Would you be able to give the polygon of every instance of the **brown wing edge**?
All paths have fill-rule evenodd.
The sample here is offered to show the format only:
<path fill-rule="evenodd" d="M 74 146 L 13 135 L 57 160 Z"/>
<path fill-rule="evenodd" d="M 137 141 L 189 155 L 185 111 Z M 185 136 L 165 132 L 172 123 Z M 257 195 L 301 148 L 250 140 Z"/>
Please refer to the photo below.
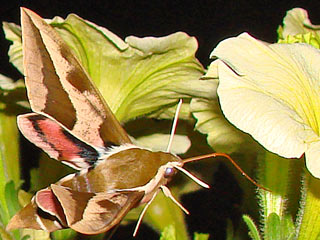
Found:
<path fill-rule="evenodd" d="M 131 191 L 107 193 L 108 192 L 94 193 L 78 192 L 62 186 L 52 184 L 51 188 L 47 188 L 39 191 L 38 193 L 42 191 L 43 196 L 36 195 L 29 204 L 19 211 L 10 221 L 6 229 L 11 230 L 21 228 L 27 228 L 39 230 L 44 230 L 51 232 L 69 227 L 80 233 L 89 235 L 102 233 L 109 230 L 121 222 L 121 221 L 130 210 L 138 205 L 145 192 Z M 51 201 L 52 197 L 56 201 Z M 50 203 L 54 202 L 54 206 Z"/>
<path fill-rule="evenodd" d="M 133 191 L 117 192 L 102 192 L 93 194 L 74 191 L 64 187 L 56 185 L 51 185 L 52 188 L 57 198 L 58 198 L 65 213 L 68 224 L 68 226 L 78 232 L 85 234 L 96 234 L 108 231 L 113 227 L 120 223 L 127 213 L 133 208 L 137 206 L 144 195 L 144 192 Z"/>
<path fill-rule="evenodd" d="M 30 10 L 25 8 L 21 8 L 22 29 L 29 28 L 37 29 L 39 38 L 43 33 L 56 44 L 56 48 L 54 48 L 55 54 L 60 53 L 67 62 L 71 63 L 76 71 L 72 71 L 71 77 L 76 75 L 77 79 L 77 83 L 75 83 L 74 79 L 68 79 L 63 81 L 68 81 L 81 92 L 85 91 L 90 93 L 94 102 L 88 98 L 87 99 L 95 110 L 102 114 L 103 123 L 97 127 L 100 135 L 95 138 L 100 137 L 104 143 L 113 143 L 116 145 L 120 145 L 126 143 L 132 143 L 125 131 L 117 120 L 101 95 L 94 85 L 81 65 L 75 56 L 74 56 L 69 47 L 52 27 L 45 22 L 42 18 Z M 34 107 L 33 110 L 40 113 L 43 112 L 51 116 L 56 119 L 72 131 L 72 123 L 70 119 L 66 120 L 64 119 L 69 115 L 69 117 L 75 116 L 71 107 L 71 114 L 60 113 L 64 111 L 55 111 L 56 107 L 41 106 L 43 107 Z M 54 90 L 50 90 L 52 94 L 61 97 L 66 95 L 65 91 L 60 83 L 51 83 L 55 86 L 57 86 Z M 85 128 L 82 132 L 85 134 L 92 132 L 94 126 L 89 122 L 85 123 Z M 40 39 L 43 45 L 42 48 L 46 49 L 48 56 L 52 60 L 49 52 L 49 48 L 54 46 L 45 45 L 44 39 Z M 47 69 L 47 72 L 56 73 L 55 68 Z M 52 78 L 52 81 L 62 81 L 60 78 Z M 31 76 L 28 74 L 27 78 L 35 78 L 38 76 Z M 81 139 L 87 140 L 81 136 L 77 136 Z M 33 96 L 29 96 L 31 103 Z M 27 48 L 24 44 L 24 52 Z M 46 101 L 43 105 L 49 105 Z M 71 101 L 67 101 L 69 106 Z M 28 63 L 24 62 L 25 66 Z M 98 142 L 99 138 L 95 141 Z M 87 141 L 87 142 L 91 143 L 93 142 Z"/>

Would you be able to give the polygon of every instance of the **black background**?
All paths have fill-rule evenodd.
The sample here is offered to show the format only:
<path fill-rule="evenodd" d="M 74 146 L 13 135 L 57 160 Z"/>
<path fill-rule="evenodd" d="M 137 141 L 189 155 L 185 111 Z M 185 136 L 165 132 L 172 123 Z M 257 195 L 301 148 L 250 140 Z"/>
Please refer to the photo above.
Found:
<path fill-rule="evenodd" d="M 276 41 L 276 30 L 288 10 L 298 6 L 304 8 L 309 12 L 309 17 L 314 24 L 320 24 L 320 1 L 219 1 L 129 1 L 122 0 L 116 1 L 101 0 L 91 1 L 87 0 L 71 1 L 61 1 L 35 0 L 23 1 L 5 0 L 0 4 L 0 20 L 19 24 L 19 7 L 24 6 L 34 11 L 44 18 L 51 18 L 58 15 L 64 18 L 70 13 L 75 13 L 83 18 L 105 27 L 119 36 L 123 38 L 130 35 L 141 36 L 163 36 L 178 31 L 183 31 L 197 38 L 200 46 L 196 56 L 205 67 L 210 63 L 209 55 L 218 42 L 228 37 L 237 35 L 245 31 L 259 39 L 270 42 Z M 240 215 L 234 208 L 240 201 L 241 192 L 232 179 L 232 175 L 222 166 L 214 178 L 215 182 L 213 190 L 198 192 L 184 198 L 184 203 L 191 213 L 187 220 L 191 232 L 195 231 L 212 233 L 215 239 L 225 239 L 226 218 L 231 218 L 234 222 Z M 15 79 L 20 77 L 18 72 L 9 64 L 7 54 L 9 43 L 5 38 L 1 28 L 0 33 L 0 73 Z M 117 231 L 113 239 L 129 239 L 132 233 L 133 225 Z M 152 234 L 152 230 L 143 226 L 136 239 L 158 239 L 157 235 Z"/>

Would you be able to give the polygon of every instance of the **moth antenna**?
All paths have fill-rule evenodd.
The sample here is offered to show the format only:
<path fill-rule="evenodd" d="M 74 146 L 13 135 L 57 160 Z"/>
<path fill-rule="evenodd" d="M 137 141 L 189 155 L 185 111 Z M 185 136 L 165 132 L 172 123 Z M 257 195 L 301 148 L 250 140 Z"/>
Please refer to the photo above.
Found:
<path fill-rule="evenodd" d="M 166 152 L 170 152 L 170 151 L 172 144 L 173 140 L 177 125 L 179 115 L 182 104 L 182 99 L 180 99 L 178 104 L 177 107 L 175 114 L 174 119 L 172 126 L 169 140 Z"/>
<path fill-rule="evenodd" d="M 189 211 L 184 207 L 183 206 L 180 202 L 177 201 L 171 193 L 170 189 L 163 185 L 162 184 L 161 188 L 165 196 L 169 198 L 180 208 L 187 214 L 189 215 Z"/>
<path fill-rule="evenodd" d="M 200 156 L 188 158 L 183 160 L 183 163 L 187 163 L 189 162 L 196 161 L 208 158 L 221 156 L 227 159 L 235 166 L 238 171 L 240 171 L 243 176 L 244 176 L 251 182 L 256 186 L 259 188 L 263 189 L 270 192 L 270 190 L 264 187 L 259 184 L 242 170 L 240 166 L 227 154 L 223 153 L 210 153 L 212 154 L 208 154 Z"/>
<path fill-rule="evenodd" d="M 143 218 L 147 210 L 147 209 L 155 198 L 159 191 L 160 190 L 156 191 L 149 202 L 147 202 L 145 206 L 139 216 L 135 229 L 133 233 L 133 237 L 135 237 L 141 224 Z"/>
<path fill-rule="evenodd" d="M 210 186 L 199 179 L 183 168 L 182 168 L 178 166 L 173 166 L 176 168 L 192 179 L 192 180 L 201 186 L 205 188 L 210 188 Z"/>

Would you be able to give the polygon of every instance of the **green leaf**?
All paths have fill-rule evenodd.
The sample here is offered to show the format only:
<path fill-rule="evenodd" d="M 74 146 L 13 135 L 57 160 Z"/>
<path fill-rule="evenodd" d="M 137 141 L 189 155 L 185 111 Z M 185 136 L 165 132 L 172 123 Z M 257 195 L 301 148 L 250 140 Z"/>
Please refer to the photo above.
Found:
<path fill-rule="evenodd" d="M 52 233 L 52 239 L 55 240 L 62 240 L 75 239 L 75 238 L 77 234 L 74 230 L 70 229 L 64 229 L 62 230 L 56 231 Z"/>
<path fill-rule="evenodd" d="M 208 240 L 209 239 L 209 235 L 210 234 L 200 233 L 195 232 L 194 235 L 194 240 Z"/>
<path fill-rule="evenodd" d="M 5 228 L 1 226 L 6 226 L 11 218 L 20 208 L 20 206 L 18 200 L 18 194 L 16 188 L 15 190 L 15 185 L 13 181 L 11 179 L 5 186 L 5 188 L 3 198 L 5 199 L 2 199 L 5 204 L 1 204 L 0 207 L 1 228 L 0 232 L 0 236 L 4 239 L 11 239 L 10 235 L 5 229 Z M 19 231 L 13 231 L 12 235 L 11 236 L 14 236 L 15 239 L 20 239 L 20 236 Z"/>
<path fill-rule="evenodd" d="M 7 183 L 5 187 L 5 195 L 7 204 L 7 208 L 9 216 L 9 220 L 20 208 L 20 206 L 18 200 L 18 193 L 16 189 L 13 181 L 11 181 Z"/>
<path fill-rule="evenodd" d="M 282 239 L 291 240 L 295 239 L 296 235 L 296 231 L 294 223 L 291 215 L 287 214 L 282 218 L 281 223 L 281 237 Z"/>
<path fill-rule="evenodd" d="M 279 239 L 279 240 L 282 239 L 281 236 L 280 222 L 280 218 L 276 213 L 272 213 L 268 216 L 265 231 L 265 238 L 266 240 Z"/>
<path fill-rule="evenodd" d="M 28 235 L 24 235 L 26 236 L 23 236 L 21 240 L 30 240 L 30 236 Z"/>
<path fill-rule="evenodd" d="M 243 215 L 243 219 L 247 225 L 249 230 L 249 233 L 248 233 L 252 240 L 262 240 L 262 238 L 260 236 L 259 231 L 253 220 L 247 215 Z"/>
<path fill-rule="evenodd" d="M 294 224 L 292 220 L 292 217 L 288 215 L 285 216 L 280 219 L 280 216 L 275 213 L 271 213 L 268 217 L 266 224 L 265 233 L 265 239 L 268 240 L 268 239 L 273 240 L 273 239 L 286 240 L 293 239 L 295 236 L 295 229 Z"/>
<path fill-rule="evenodd" d="M 168 225 L 168 226 L 164 228 L 164 229 L 161 233 L 160 240 L 174 240 L 178 239 L 176 237 L 176 231 L 174 226 L 172 225 Z"/>
<path fill-rule="evenodd" d="M 218 93 L 222 110 L 228 120 L 241 130 L 248 133 L 268 150 L 287 158 L 298 158 L 305 152 L 308 170 L 316 177 L 320 177 L 319 153 L 320 149 L 319 137 L 320 133 L 319 126 L 320 115 L 318 110 L 320 106 L 319 96 L 320 92 L 320 84 L 319 80 L 320 70 L 317 63 L 320 59 L 320 51 L 310 45 L 294 44 L 273 44 L 269 45 L 253 38 L 247 34 L 241 34 L 240 36 L 222 41 L 214 50 L 212 56 L 219 57 L 219 82 Z"/>

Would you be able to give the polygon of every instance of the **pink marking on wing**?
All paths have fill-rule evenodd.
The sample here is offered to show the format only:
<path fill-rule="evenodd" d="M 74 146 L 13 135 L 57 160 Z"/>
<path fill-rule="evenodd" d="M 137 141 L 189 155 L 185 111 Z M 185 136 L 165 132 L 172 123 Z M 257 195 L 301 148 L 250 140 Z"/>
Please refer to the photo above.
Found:
<path fill-rule="evenodd" d="M 38 206 L 39 207 L 44 211 L 52 215 L 57 217 L 58 219 L 63 220 L 65 219 L 65 216 L 62 208 L 60 203 L 50 188 L 46 188 L 39 191 L 37 193 L 35 197 L 35 201 Z"/>
<path fill-rule="evenodd" d="M 63 131 L 64 129 L 55 122 L 50 119 L 46 119 L 44 120 L 40 120 L 38 123 L 43 133 L 43 134 L 46 138 L 47 142 L 51 143 L 54 147 L 54 149 L 58 151 L 60 155 L 58 156 L 59 160 L 70 160 L 74 158 L 78 158 L 80 157 L 78 154 L 81 150 L 72 140 L 65 135 Z"/>
<path fill-rule="evenodd" d="M 57 160 L 59 156 L 59 152 L 52 147 L 48 142 L 44 141 L 44 139 L 42 136 L 43 134 L 34 128 L 33 122 L 29 119 L 30 116 L 34 116 L 34 114 L 24 114 L 26 115 L 22 115 L 18 116 L 17 120 L 18 126 L 23 135 L 31 142 L 35 144 L 37 147 L 41 148 L 49 154 L 49 156 Z"/>

